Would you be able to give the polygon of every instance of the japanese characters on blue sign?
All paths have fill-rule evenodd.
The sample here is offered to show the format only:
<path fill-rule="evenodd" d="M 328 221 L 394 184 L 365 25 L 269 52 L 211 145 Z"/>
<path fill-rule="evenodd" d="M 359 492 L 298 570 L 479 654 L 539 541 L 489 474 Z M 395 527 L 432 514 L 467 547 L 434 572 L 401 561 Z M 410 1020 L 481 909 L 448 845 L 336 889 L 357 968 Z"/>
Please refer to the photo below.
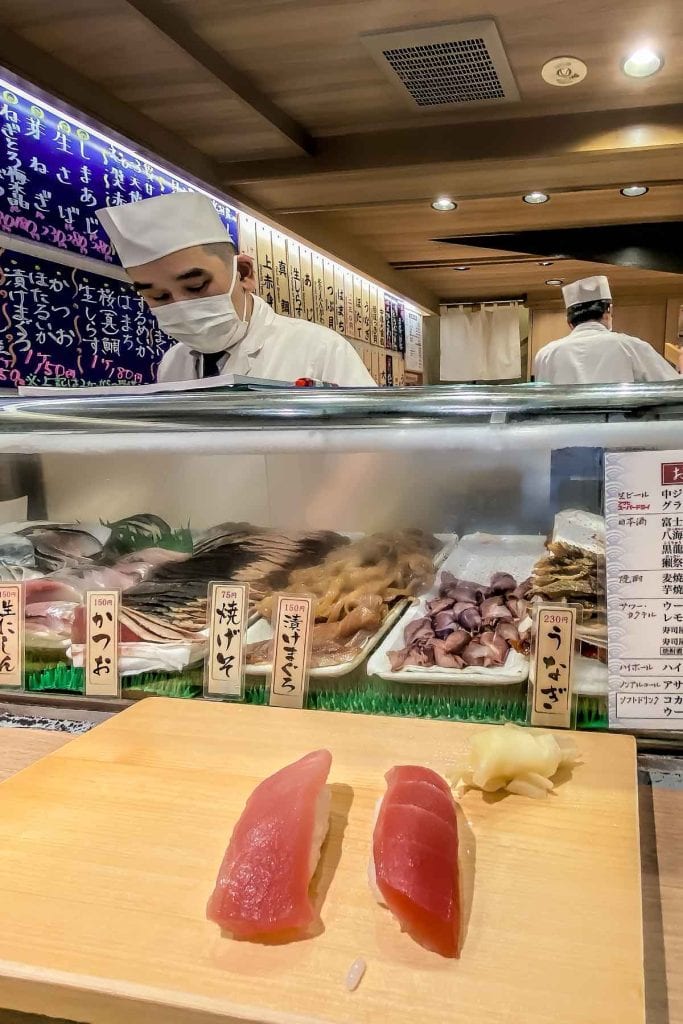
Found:
<path fill-rule="evenodd" d="M 0 231 L 107 262 L 118 262 L 108 239 L 94 213 L 99 207 L 120 205 L 171 192 L 192 190 L 189 184 L 113 142 L 97 132 L 55 112 L 15 87 L 0 80 Z M 237 213 L 232 207 L 212 197 L 214 205 L 225 224 L 233 242 L 237 244 Z"/>
<path fill-rule="evenodd" d="M 63 387 L 151 383 L 155 381 L 157 366 L 163 354 L 174 343 L 159 330 L 155 319 L 131 286 L 118 281 L 19 253 L 0 250 L 0 387 L 27 385 L 53 385 Z"/>

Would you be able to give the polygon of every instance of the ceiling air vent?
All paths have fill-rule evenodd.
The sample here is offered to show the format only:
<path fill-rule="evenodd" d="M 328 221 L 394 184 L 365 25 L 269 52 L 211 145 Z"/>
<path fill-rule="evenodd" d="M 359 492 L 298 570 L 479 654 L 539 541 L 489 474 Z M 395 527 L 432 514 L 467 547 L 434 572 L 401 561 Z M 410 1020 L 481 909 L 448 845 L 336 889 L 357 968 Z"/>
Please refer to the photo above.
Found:
<path fill-rule="evenodd" d="M 375 33 L 363 36 L 361 40 L 383 72 L 391 79 L 414 109 L 431 110 L 463 105 L 488 105 L 519 100 L 519 94 L 494 20 L 482 20 L 385 33 Z"/>

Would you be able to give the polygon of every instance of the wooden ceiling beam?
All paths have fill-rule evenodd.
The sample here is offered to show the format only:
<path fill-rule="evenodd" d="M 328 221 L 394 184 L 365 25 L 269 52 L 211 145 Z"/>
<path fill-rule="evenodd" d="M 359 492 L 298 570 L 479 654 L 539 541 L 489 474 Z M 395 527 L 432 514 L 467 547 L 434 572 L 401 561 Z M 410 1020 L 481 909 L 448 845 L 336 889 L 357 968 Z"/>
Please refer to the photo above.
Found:
<path fill-rule="evenodd" d="M 305 128 L 269 99 L 246 74 L 234 66 L 222 55 L 197 34 L 189 23 L 175 12 L 169 5 L 158 0 L 123 0 L 127 5 L 135 10 L 168 39 L 229 90 L 247 106 L 267 122 L 304 154 L 311 155 L 315 152 L 316 142 Z"/>
<path fill-rule="evenodd" d="M 509 255 L 511 256 L 483 257 L 476 256 L 456 259 L 452 258 L 446 259 L 418 260 L 392 261 L 389 265 L 394 269 L 400 271 L 407 271 L 437 269 L 452 269 L 465 265 L 473 269 L 491 266 L 513 266 L 528 264 L 538 264 L 543 261 L 558 263 L 571 258 L 566 256 L 553 256 L 552 261 L 547 257 L 535 255 Z"/>
<path fill-rule="evenodd" d="M 356 202 L 321 204 L 291 207 L 273 207 L 270 212 L 274 215 L 309 214 L 314 213 L 341 214 L 366 210 L 370 212 L 389 209 L 406 210 L 414 210 L 424 204 L 430 203 L 434 197 L 431 193 L 404 199 L 369 200 Z M 625 179 L 623 175 L 617 180 L 613 179 L 612 168 L 606 168 L 605 180 L 583 185 L 575 185 L 548 190 L 553 195 L 572 195 L 580 193 L 612 192 L 623 187 Z M 478 192 L 465 192 L 458 190 L 456 198 L 458 204 L 501 199 L 518 199 L 520 195 L 519 190 L 492 191 L 488 189 Z M 681 185 L 681 179 L 670 178 L 656 180 L 656 188 L 676 187 Z"/>
<path fill-rule="evenodd" d="M 222 165 L 225 182 L 237 184 L 342 172 L 415 166 L 439 163 L 463 164 L 479 161 L 545 157 L 559 155 L 683 146 L 683 104 L 459 124 L 452 124 L 317 138 L 315 159 L 287 158 L 233 162 Z"/>

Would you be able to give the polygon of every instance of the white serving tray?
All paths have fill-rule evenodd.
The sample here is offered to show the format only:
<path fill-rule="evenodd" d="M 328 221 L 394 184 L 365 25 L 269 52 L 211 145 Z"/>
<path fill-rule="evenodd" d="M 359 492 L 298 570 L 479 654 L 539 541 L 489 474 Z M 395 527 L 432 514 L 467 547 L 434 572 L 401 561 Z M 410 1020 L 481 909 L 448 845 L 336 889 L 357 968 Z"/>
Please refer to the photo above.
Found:
<path fill-rule="evenodd" d="M 338 678 L 352 672 L 360 666 L 368 655 L 401 617 L 410 603 L 407 599 L 403 599 L 392 608 L 377 631 L 366 639 L 353 660 L 329 666 L 312 668 L 309 674 L 311 678 Z M 272 639 L 272 626 L 267 620 L 260 618 L 248 628 L 247 634 L 247 644 Z M 247 677 L 262 677 L 272 673 L 272 663 L 264 663 L 255 664 L 245 664 L 244 672 Z"/>
<path fill-rule="evenodd" d="M 432 591 L 414 603 L 371 657 L 367 667 L 368 675 L 374 675 L 391 682 L 445 684 L 511 685 L 524 682 L 528 678 L 529 658 L 511 650 L 503 666 L 486 668 L 476 666 L 463 669 L 409 666 L 397 672 L 392 672 L 387 652 L 402 649 L 405 627 L 411 622 L 426 615 L 426 602 L 438 595 L 439 577 Z M 449 571 L 458 577 L 486 584 L 495 571 L 509 572 L 519 583 L 529 577 L 534 565 L 545 549 L 545 538 L 540 535 L 496 535 L 476 533 L 464 537 L 442 565 L 442 571 Z"/>
<path fill-rule="evenodd" d="M 312 668 L 310 672 L 311 678 L 338 678 L 349 674 L 356 670 L 376 647 L 381 640 L 402 616 L 411 603 L 408 599 L 403 599 L 392 608 L 376 632 L 366 639 L 353 660 L 334 665 Z M 247 644 L 272 639 L 272 624 L 265 619 L 259 618 L 250 624 L 247 633 Z M 444 565 L 456 547 L 458 540 L 457 536 L 452 534 L 434 534 L 443 546 L 434 558 L 434 564 L 437 569 Z M 250 677 L 262 677 L 272 672 L 272 663 L 245 664 L 245 676 Z M 364 536 L 347 534 L 353 540 Z"/>

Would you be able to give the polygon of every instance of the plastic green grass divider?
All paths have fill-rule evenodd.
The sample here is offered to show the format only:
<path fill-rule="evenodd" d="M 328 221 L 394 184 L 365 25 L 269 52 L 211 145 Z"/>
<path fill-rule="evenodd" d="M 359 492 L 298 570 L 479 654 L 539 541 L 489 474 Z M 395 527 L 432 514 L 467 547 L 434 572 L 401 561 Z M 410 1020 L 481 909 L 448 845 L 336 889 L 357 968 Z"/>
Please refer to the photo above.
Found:
<path fill-rule="evenodd" d="M 522 686 L 475 688 L 471 687 L 413 687 L 393 688 L 368 678 L 362 678 L 346 686 L 336 684 L 318 686 L 313 679 L 306 706 L 313 709 L 394 716 L 429 718 L 481 723 L 524 722 L 526 718 L 526 688 Z M 149 673 L 123 678 L 122 697 L 153 695 L 189 699 L 202 697 L 202 673 L 200 668 L 172 674 Z M 64 663 L 42 665 L 33 656 L 27 665 L 26 683 L 28 691 L 83 693 L 83 672 Z M 600 730 L 608 728 L 607 703 L 605 697 L 587 697 L 579 696 L 577 712 L 577 728 Z M 245 703 L 263 706 L 267 701 L 267 690 L 263 682 L 246 684 Z"/>
<path fill-rule="evenodd" d="M 83 693 L 84 688 L 83 677 L 83 670 L 74 668 L 70 664 L 59 663 L 50 667 L 41 668 L 37 666 L 33 671 L 29 668 L 26 673 L 26 689 L 33 692 L 40 691 L 48 691 L 74 693 Z"/>

